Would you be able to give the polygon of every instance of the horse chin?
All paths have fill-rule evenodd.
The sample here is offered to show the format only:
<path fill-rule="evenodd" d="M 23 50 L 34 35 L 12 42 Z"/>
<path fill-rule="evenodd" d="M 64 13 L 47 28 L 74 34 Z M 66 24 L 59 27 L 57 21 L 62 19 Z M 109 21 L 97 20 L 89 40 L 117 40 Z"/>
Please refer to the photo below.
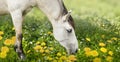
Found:
<path fill-rule="evenodd" d="M 75 44 L 69 43 L 69 39 L 65 39 L 65 40 L 60 41 L 60 43 L 64 48 L 65 46 L 65 48 L 67 51 L 68 55 L 73 54 L 75 54 L 76 53 L 78 49 Z"/>

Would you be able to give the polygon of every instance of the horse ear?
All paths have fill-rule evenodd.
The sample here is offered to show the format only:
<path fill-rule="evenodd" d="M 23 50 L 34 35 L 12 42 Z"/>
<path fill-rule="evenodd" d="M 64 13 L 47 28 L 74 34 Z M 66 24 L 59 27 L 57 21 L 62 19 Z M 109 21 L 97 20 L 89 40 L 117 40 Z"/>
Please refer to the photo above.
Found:
<path fill-rule="evenodd" d="M 70 17 L 72 10 L 69 10 L 67 14 L 66 13 L 65 18 L 66 20 Z"/>

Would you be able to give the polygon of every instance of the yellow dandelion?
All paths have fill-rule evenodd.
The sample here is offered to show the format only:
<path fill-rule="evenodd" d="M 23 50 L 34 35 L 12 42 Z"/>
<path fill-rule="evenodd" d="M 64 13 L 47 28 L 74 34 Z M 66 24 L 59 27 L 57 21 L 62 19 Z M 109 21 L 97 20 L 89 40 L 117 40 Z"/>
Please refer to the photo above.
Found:
<path fill-rule="evenodd" d="M 88 56 L 86 57 L 91 56 L 91 51 L 87 51 L 86 53 L 85 51 L 85 55 Z"/>
<path fill-rule="evenodd" d="M 46 44 L 47 43 L 43 42 L 42 41 L 41 46 L 45 46 Z"/>
<path fill-rule="evenodd" d="M 107 49 L 103 47 L 101 47 L 100 50 L 101 51 L 104 53 L 108 52 L 107 51 Z"/>
<path fill-rule="evenodd" d="M 86 52 L 90 51 L 92 50 L 88 47 L 85 47 L 84 50 Z"/>
<path fill-rule="evenodd" d="M 100 36 L 103 38 L 105 38 L 105 35 Z"/>
<path fill-rule="evenodd" d="M 7 54 L 5 52 L 1 52 L 0 54 L 0 58 L 6 58 Z"/>
<path fill-rule="evenodd" d="M 112 40 L 107 40 L 107 42 L 112 43 Z"/>
<path fill-rule="evenodd" d="M 57 56 L 54 58 L 58 60 L 59 59 Z"/>
<path fill-rule="evenodd" d="M 40 49 L 40 53 L 44 53 L 44 49 Z"/>
<path fill-rule="evenodd" d="M 12 29 L 13 30 L 15 30 L 14 26 Z"/>
<path fill-rule="evenodd" d="M 96 50 L 92 50 L 91 53 L 92 56 L 95 57 L 99 55 L 97 51 Z"/>
<path fill-rule="evenodd" d="M 106 59 L 108 62 L 112 62 L 112 58 L 113 59 L 111 56 L 107 56 Z"/>
<path fill-rule="evenodd" d="M 45 56 L 44 52 L 42 55 L 43 56 Z"/>
<path fill-rule="evenodd" d="M 112 56 L 114 54 L 112 53 L 114 52 L 110 51 L 107 53 Z"/>
<path fill-rule="evenodd" d="M 9 46 L 10 44 L 11 46 L 11 39 L 6 39 L 4 42 L 4 44 Z"/>
<path fill-rule="evenodd" d="M 45 53 L 49 53 L 50 52 L 47 48 L 45 51 Z"/>
<path fill-rule="evenodd" d="M 89 47 L 85 47 L 84 49 L 85 53 L 86 56 L 90 56 L 91 54 L 91 49 Z"/>
<path fill-rule="evenodd" d="M 67 60 L 65 61 L 68 62 L 73 62 L 75 61 Z"/>
<path fill-rule="evenodd" d="M 34 47 L 35 50 L 39 50 L 43 48 L 39 45 L 38 45 Z"/>
<path fill-rule="evenodd" d="M 53 49 L 53 47 L 51 47 L 48 49 L 52 51 Z"/>
<path fill-rule="evenodd" d="M 0 35 L 3 35 L 5 33 L 2 31 L 0 31 Z"/>
<path fill-rule="evenodd" d="M 48 46 L 44 46 L 44 49 L 48 48 L 46 47 Z"/>
<path fill-rule="evenodd" d="M 101 59 L 100 58 L 97 58 L 93 59 L 93 62 L 101 62 Z"/>
<path fill-rule="evenodd" d="M 1 49 L 1 51 L 6 53 L 9 52 L 9 48 L 7 46 L 3 46 Z"/>
<path fill-rule="evenodd" d="M 58 61 L 54 59 L 53 62 L 58 62 Z"/>
<path fill-rule="evenodd" d="M 68 60 L 75 61 L 77 60 L 75 56 L 76 55 L 70 55 L 68 58 Z"/>
<path fill-rule="evenodd" d="M 60 58 L 58 61 L 59 62 L 63 62 Z"/>
<path fill-rule="evenodd" d="M 61 56 L 62 55 L 59 51 L 57 54 L 57 56 Z"/>
<path fill-rule="evenodd" d="M 47 59 L 48 60 L 50 61 L 54 59 L 53 58 L 48 56 Z"/>
<path fill-rule="evenodd" d="M 2 38 L 4 37 L 0 36 L 0 40 L 2 40 Z"/>
<path fill-rule="evenodd" d="M 52 34 L 52 32 L 48 32 L 48 34 Z"/>
<path fill-rule="evenodd" d="M 67 57 L 65 56 L 61 56 L 60 59 L 63 60 L 67 60 Z"/>
<path fill-rule="evenodd" d="M 37 40 L 36 45 L 40 45 L 40 42 L 38 41 Z"/>
<path fill-rule="evenodd" d="M 11 42 L 12 45 L 14 45 L 16 40 L 16 38 L 17 37 L 13 36 Z"/>
<path fill-rule="evenodd" d="M 116 39 L 118 38 L 115 37 L 111 38 L 111 40 L 118 40 Z"/>
<path fill-rule="evenodd" d="M 63 55 L 66 55 L 66 52 L 63 52 Z"/>
<path fill-rule="evenodd" d="M 102 47 L 107 45 L 101 42 L 100 44 L 99 42 L 99 46 L 103 46 Z"/>
<path fill-rule="evenodd" d="M 52 60 L 52 57 L 47 58 L 50 60 Z"/>
<path fill-rule="evenodd" d="M 87 41 L 91 41 L 91 39 L 90 38 L 86 38 Z"/>

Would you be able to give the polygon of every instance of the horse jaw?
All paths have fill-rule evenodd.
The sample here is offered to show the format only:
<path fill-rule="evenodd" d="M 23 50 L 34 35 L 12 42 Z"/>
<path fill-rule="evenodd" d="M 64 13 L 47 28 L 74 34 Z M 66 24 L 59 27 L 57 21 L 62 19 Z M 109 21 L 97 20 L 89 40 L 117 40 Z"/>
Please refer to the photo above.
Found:
<path fill-rule="evenodd" d="M 65 24 L 64 26 L 60 21 L 54 21 L 56 22 L 52 23 L 53 27 L 53 31 L 54 37 L 63 47 L 65 47 L 69 55 L 70 54 L 76 53 L 76 52 L 78 48 L 78 42 L 75 35 L 74 29 L 72 27 L 72 32 L 70 33 L 67 32 L 65 26 L 64 28 Z"/>

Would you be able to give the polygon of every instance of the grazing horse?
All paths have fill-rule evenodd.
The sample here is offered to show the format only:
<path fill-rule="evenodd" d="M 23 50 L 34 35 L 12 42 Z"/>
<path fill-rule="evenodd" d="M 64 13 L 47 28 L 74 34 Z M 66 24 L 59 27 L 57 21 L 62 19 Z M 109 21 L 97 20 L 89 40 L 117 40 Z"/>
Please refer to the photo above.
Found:
<path fill-rule="evenodd" d="M 63 47 L 65 47 L 68 53 L 68 54 L 72 54 L 76 52 L 78 49 L 78 42 L 75 35 L 74 26 L 74 22 L 70 14 L 71 12 L 72 11 L 67 11 L 67 10 L 64 5 L 63 0 L 0 0 L 0 15 L 6 14 L 10 14 L 12 18 L 13 23 L 15 28 L 16 35 L 16 39 L 15 46 L 14 48 L 20 58 L 23 59 L 25 58 L 25 55 L 23 51 L 22 44 L 22 27 L 23 19 L 24 15 L 28 13 L 33 7 L 38 7 L 41 11 L 42 9 L 43 13 L 47 16 L 51 23 L 52 24 L 54 37 Z"/>

